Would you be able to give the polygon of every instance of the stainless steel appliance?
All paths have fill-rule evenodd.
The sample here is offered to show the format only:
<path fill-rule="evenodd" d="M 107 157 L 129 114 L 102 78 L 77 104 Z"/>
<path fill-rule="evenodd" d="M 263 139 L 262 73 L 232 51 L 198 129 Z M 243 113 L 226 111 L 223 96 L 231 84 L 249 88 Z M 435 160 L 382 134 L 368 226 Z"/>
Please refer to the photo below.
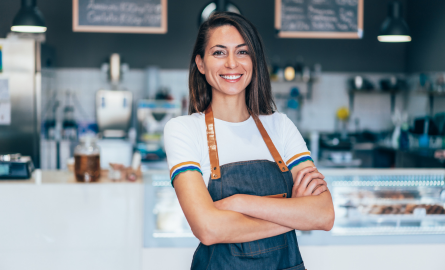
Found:
<path fill-rule="evenodd" d="M 131 92 L 119 89 L 119 83 L 121 76 L 121 71 L 120 58 L 119 54 L 115 53 L 110 56 L 109 69 L 109 78 L 112 86 L 110 90 L 99 90 L 96 95 L 96 113 L 99 130 L 103 138 L 122 138 L 126 137 L 130 125 L 132 109 L 132 102 L 133 100 Z"/>
<path fill-rule="evenodd" d="M 34 170 L 34 166 L 29 156 L 22 156 L 19 154 L 10 154 L 8 155 L 0 155 L 0 179 L 27 179 L 31 178 L 32 173 Z"/>
<path fill-rule="evenodd" d="M 96 110 L 98 127 L 103 137 L 112 138 L 125 138 L 129 128 L 131 118 L 132 106 L 132 93 L 128 91 L 108 90 L 99 90 L 96 95 Z"/>
<path fill-rule="evenodd" d="M 2 48 L 2 58 L 3 70 L 0 74 L 0 81 L 2 81 L 2 86 L 0 90 L 2 98 L 0 104 L 3 109 L 3 115 L 10 116 L 10 121 L 0 122 L 0 154 L 16 153 L 20 153 L 31 158 L 37 168 L 40 168 L 40 117 L 42 77 L 41 70 L 42 56 L 42 46 L 40 42 L 33 39 L 25 39 L 12 35 L 5 39 L 0 39 L 0 45 Z"/>

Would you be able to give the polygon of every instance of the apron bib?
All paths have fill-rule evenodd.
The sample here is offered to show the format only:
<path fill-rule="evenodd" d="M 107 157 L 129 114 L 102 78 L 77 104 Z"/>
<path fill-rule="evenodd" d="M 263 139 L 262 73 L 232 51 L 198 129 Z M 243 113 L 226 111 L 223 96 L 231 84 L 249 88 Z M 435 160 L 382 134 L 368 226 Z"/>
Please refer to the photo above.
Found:
<path fill-rule="evenodd" d="M 210 105 L 205 113 L 206 128 L 211 170 L 211 175 L 209 180 L 208 189 L 214 202 L 236 194 L 244 194 L 260 196 L 268 196 L 280 198 L 290 198 L 292 194 L 293 180 L 292 175 L 285 164 L 259 119 L 253 115 L 252 116 L 275 162 L 264 160 L 256 160 L 230 163 L 220 167 L 218 156 L 213 113 Z M 231 270 L 235 269 L 250 270 L 266 269 L 271 270 L 305 270 L 299 250 L 295 231 L 293 230 L 287 233 L 268 238 L 242 243 L 218 244 L 207 246 L 200 243 L 194 255 L 191 270 Z"/>

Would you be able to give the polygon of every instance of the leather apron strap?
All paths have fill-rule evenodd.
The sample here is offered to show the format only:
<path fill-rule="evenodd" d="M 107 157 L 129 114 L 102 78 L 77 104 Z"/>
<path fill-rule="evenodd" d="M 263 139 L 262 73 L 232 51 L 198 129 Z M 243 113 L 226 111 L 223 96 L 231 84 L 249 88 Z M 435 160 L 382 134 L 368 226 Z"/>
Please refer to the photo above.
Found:
<path fill-rule="evenodd" d="M 221 175 L 220 172 L 219 160 L 218 155 L 216 137 L 215 129 L 213 112 L 210 104 L 205 113 L 206 130 L 207 138 L 209 155 L 211 170 L 211 179 L 219 179 Z"/>
<path fill-rule="evenodd" d="M 206 130 L 211 170 L 211 179 L 219 179 L 221 176 L 219 162 L 217 147 L 214 119 L 213 112 L 210 104 L 205 113 Z M 264 127 L 258 117 L 251 114 L 262 137 L 271 154 L 281 171 L 284 172 L 290 171 L 282 159 L 281 156 L 275 147 L 272 141 Z"/>
<path fill-rule="evenodd" d="M 282 172 L 286 172 L 290 170 L 288 168 L 287 166 L 282 159 L 281 156 L 278 151 L 275 147 L 272 141 L 262 123 L 258 117 L 253 114 L 251 114 L 262 136 L 262 137 L 266 144 L 271 154 L 278 166 Z"/>

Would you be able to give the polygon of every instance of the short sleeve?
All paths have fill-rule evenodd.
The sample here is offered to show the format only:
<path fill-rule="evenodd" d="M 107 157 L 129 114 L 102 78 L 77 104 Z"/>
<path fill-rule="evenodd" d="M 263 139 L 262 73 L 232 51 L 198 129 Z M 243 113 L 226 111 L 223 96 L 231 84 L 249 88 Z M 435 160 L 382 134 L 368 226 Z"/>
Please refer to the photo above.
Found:
<path fill-rule="evenodd" d="M 294 123 L 285 115 L 283 115 L 284 119 L 283 121 L 284 127 L 283 126 L 284 142 L 284 159 L 290 171 L 294 167 L 303 162 L 308 161 L 313 161 L 310 155 L 310 153 L 304 140 Z"/>
<path fill-rule="evenodd" d="M 164 129 L 164 142 L 168 165 L 170 172 L 171 182 L 173 187 L 173 182 L 176 176 L 181 173 L 187 171 L 197 171 L 202 174 L 200 162 L 199 147 L 198 136 L 186 124 L 175 118 L 170 120 L 166 125 Z"/>

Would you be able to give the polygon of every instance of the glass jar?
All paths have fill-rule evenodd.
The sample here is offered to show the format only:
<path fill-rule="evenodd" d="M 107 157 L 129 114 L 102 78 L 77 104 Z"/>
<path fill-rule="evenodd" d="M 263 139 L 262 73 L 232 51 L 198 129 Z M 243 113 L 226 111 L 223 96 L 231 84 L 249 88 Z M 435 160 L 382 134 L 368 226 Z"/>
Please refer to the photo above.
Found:
<path fill-rule="evenodd" d="M 74 169 L 75 177 L 78 182 L 95 182 L 99 180 L 100 176 L 100 150 L 96 143 L 96 138 L 90 136 L 80 137 L 80 144 L 75 147 L 74 154 L 74 160 L 75 158 Z"/>

